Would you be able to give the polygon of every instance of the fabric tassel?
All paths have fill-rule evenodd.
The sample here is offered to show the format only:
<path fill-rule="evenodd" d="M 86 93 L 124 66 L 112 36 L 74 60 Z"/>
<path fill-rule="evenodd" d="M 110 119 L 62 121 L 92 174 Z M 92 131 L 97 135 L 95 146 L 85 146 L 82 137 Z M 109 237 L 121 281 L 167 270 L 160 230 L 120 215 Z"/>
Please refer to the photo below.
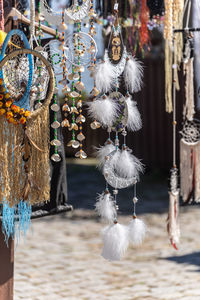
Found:
<path fill-rule="evenodd" d="M 102 168 L 105 162 L 106 156 L 108 155 L 116 149 L 116 148 L 110 139 L 108 139 L 104 146 L 100 146 L 99 148 L 96 148 L 96 156 L 98 160 L 99 161 L 98 166 L 100 169 Z"/>
<path fill-rule="evenodd" d="M 7 201 L 4 201 L 2 205 L 3 205 L 2 216 L 2 231 L 5 237 L 5 241 L 7 245 L 10 238 L 14 239 L 16 223 L 15 217 L 16 213 L 16 207 L 15 205 L 10 207 Z"/>
<path fill-rule="evenodd" d="M 189 120 L 192 121 L 195 113 L 194 94 L 194 73 L 193 64 L 194 58 L 190 58 L 187 62 L 188 63 L 184 63 L 184 72 L 186 77 L 185 90 L 186 99 L 183 111 L 183 115 Z"/>
<path fill-rule="evenodd" d="M 116 222 L 116 223 L 105 228 L 103 232 L 103 244 L 104 242 L 102 253 L 101 255 L 106 259 L 110 261 L 119 261 L 124 255 L 127 249 L 129 244 L 127 227 Z"/>
<path fill-rule="evenodd" d="M 169 192 L 170 197 L 169 202 L 169 212 L 168 216 L 167 229 L 170 241 L 173 247 L 177 250 L 178 250 L 177 245 L 179 243 L 180 235 L 179 223 L 178 219 L 179 213 L 179 192 L 178 190 L 175 192 Z"/>
<path fill-rule="evenodd" d="M 135 245 L 141 245 L 144 239 L 146 234 L 147 228 L 144 222 L 136 217 L 137 216 L 133 216 L 133 220 L 130 223 L 128 227 L 129 233 L 129 238 L 131 242 Z"/>
<path fill-rule="evenodd" d="M 88 102 L 88 110 L 90 117 L 100 122 L 103 126 L 107 127 L 111 127 L 116 119 L 118 115 L 118 106 L 117 102 L 104 95 L 104 96 L 95 100 L 91 102 Z"/>
<path fill-rule="evenodd" d="M 142 125 L 141 117 L 139 111 L 137 107 L 137 102 L 132 100 L 129 94 L 125 99 L 126 99 L 126 103 L 128 108 L 128 114 L 127 129 L 130 131 L 139 131 L 137 130 L 141 129 Z"/>
<path fill-rule="evenodd" d="M 107 93 L 107 92 L 112 90 L 113 83 L 115 76 L 114 70 L 112 67 L 111 63 L 107 60 L 97 65 L 94 75 L 94 78 L 95 84 L 98 90 L 103 93 Z"/>
<path fill-rule="evenodd" d="M 188 143 L 182 139 L 181 138 L 180 145 L 180 192 L 184 202 L 186 203 L 190 203 L 194 200 L 196 202 L 200 202 L 200 142 L 194 143 Z"/>
<path fill-rule="evenodd" d="M 102 194 L 98 194 L 97 201 L 95 205 L 96 211 L 101 218 L 109 222 L 113 222 L 117 215 L 114 199 L 111 195 L 109 191 L 106 189 Z"/>
<path fill-rule="evenodd" d="M 143 166 L 139 159 L 137 158 L 132 154 L 131 153 L 132 151 L 126 147 L 124 147 L 123 150 L 118 152 L 118 155 L 115 155 L 115 157 L 113 157 L 113 162 L 116 172 L 121 176 L 119 177 L 128 178 L 126 179 L 135 177 L 138 181 L 139 177 L 139 173 L 142 172 L 143 172 Z"/>
<path fill-rule="evenodd" d="M 19 217 L 18 232 L 20 238 L 20 234 L 23 233 L 25 238 L 27 232 L 29 228 L 31 223 L 31 219 L 32 207 L 28 202 L 22 200 L 18 205 L 18 215 Z"/>
<path fill-rule="evenodd" d="M 143 68 L 140 62 L 138 61 L 134 58 L 130 56 L 127 59 L 127 60 L 124 72 L 124 79 L 127 90 L 131 93 L 134 93 L 140 91 L 142 86 Z"/>

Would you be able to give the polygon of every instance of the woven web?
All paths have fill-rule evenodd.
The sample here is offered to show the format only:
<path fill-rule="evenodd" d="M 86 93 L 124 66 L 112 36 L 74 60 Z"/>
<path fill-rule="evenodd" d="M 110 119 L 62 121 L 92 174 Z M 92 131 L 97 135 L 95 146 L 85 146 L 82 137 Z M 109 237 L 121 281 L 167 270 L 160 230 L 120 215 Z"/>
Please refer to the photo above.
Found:
<path fill-rule="evenodd" d="M 24 54 L 19 54 L 6 62 L 2 69 L 4 78 L 4 83 L 8 91 L 16 102 L 20 100 L 24 94 L 27 89 L 29 80 L 30 68 L 29 62 L 28 55 Z M 28 99 L 30 102 L 31 109 L 35 109 L 35 103 L 39 100 L 43 101 L 45 99 L 48 87 L 49 79 L 49 74 L 47 69 L 40 59 L 37 57 L 33 57 L 34 66 L 33 71 L 33 76 L 32 83 Z"/>
<path fill-rule="evenodd" d="M 9 60 L 3 67 L 4 83 L 8 91 L 11 95 L 16 101 L 20 99 L 23 95 L 26 89 L 28 83 L 29 75 L 29 63 L 28 58 L 26 55 L 22 54 L 22 55 L 15 56 L 14 58 Z"/>
<path fill-rule="evenodd" d="M 180 132 L 184 140 L 189 143 L 195 143 L 199 141 L 200 139 L 200 121 L 198 120 L 194 120 L 192 121 L 186 120 L 183 126 L 183 128 L 181 132 Z"/>

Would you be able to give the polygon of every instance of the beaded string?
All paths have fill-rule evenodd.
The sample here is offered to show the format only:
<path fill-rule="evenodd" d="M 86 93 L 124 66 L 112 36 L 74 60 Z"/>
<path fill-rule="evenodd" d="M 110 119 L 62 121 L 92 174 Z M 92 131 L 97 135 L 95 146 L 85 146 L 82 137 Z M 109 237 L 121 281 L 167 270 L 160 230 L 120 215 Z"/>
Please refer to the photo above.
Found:
<path fill-rule="evenodd" d="M 79 98 L 77 106 L 78 106 L 79 110 L 79 117 L 77 119 L 77 123 L 79 123 L 79 133 L 77 137 L 77 138 L 80 142 L 80 149 L 79 156 L 82 160 L 82 158 L 86 158 L 84 154 L 83 156 L 83 145 L 82 143 L 85 138 L 85 137 L 82 132 L 82 122 L 84 121 L 84 117 L 82 115 L 82 91 L 79 91 Z M 78 64 L 79 68 L 78 71 L 79 79 L 78 81 L 80 86 L 81 82 L 81 78 L 80 63 L 80 53 L 79 51 L 78 59 Z M 77 26 L 77 34 L 78 32 L 78 35 L 81 30 L 81 23 L 78 23 Z M 80 50 L 80 39 L 78 36 L 78 47 L 77 45 L 78 50 Z"/>
<path fill-rule="evenodd" d="M 54 112 L 54 119 L 53 123 L 58 125 L 53 127 L 54 137 L 52 141 L 51 140 L 51 144 L 54 148 L 54 152 L 52 156 L 51 157 L 52 160 L 56 162 L 59 162 L 61 159 L 60 155 L 58 153 L 58 146 L 62 145 L 61 144 L 61 143 L 58 139 L 58 134 L 57 130 L 58 130 L 57 126 L 59 125 L 60 127 L 60 124 L 57 119 L 57 112 L 58 112 L 60 108 L 57 102 L 58 90 L 56 82 L 55 81 L 55 86 L 54 93 L 52 101 L 53 103 L 51 106 L 51 110 L 55 111 Z M 56 28 L 56 39 L 58 39 L 58 33 Z M 53 54 L 51 58 L 52 61 L 55 55 Z"/>
<path fill-rule="evenodd" d="M 38 44 L 40 48 L 41 46 L 41 8 L 40 10 L 41 4 L 39 0 L 38 9 L 39 19 L 38 34 Z M 41 85 L 39 82 L 38 85 L 37 100 L 36 109 L 38 108 L 42 105 L 41 102 L 40 95 L 41 89 Z M 37 65 L 38 74 L 39 80 L 41 77 L 41 66 L 39 65 Z M 40 80 L 39 81 L 40 83 Z"/>
<path fill-rule="evenodd" d="M 64 19 L 64 8 L 62 11 L 62 26 L 61 24 L 62 32 L 62 64 L 61 62 L 62 70 L 62 74 L 63 78 L 62 81 L 61 81 L 64 87 L 62 90 L 65 96 L 64 99 L 65 102 L 63 106 L 62 105 L 62 109 L 64 113 L 64 118 L 61 124 L 62 127 L 69 127 L 69 122 L 67 119 L 68 114 L 66 113 L 70 111 L 68 104 L 68 91 L 69 91 L 67 86 L 66 63 L 65 54 L 65 50 L 64 43 L 65 45 L 64 38 L 65 37 L 64 30 L 65 26 Z"/>
<path fill-rule="evenodd" d="M 95 33 L 96 34 L 94 26 L 94 15 L 93 0 L 91 0 L 90 13 L 90 26 L 89 35 L 92 37 L 90 38 L 94 38 Z M 96 60 L 94 52 L 95 50 L 95 46 L 93 40 L 91 39 L 90 54 L 91 52 L 91 63 L 89 67 L 89 71 L 90 69 L 92 74 L 93 73 L 95 68 Z M 94 102 L 95 98 L 99 93 L 98 89 L 96 88 L 96 84 L 94 80 L 94 85 L 92 90 L 90 94 L 91 94 Z M 95 130 L 96 129 L 102 126 L 101 125 L 101 124 L 95 120 L 90 124 L 91 129 Z"/>

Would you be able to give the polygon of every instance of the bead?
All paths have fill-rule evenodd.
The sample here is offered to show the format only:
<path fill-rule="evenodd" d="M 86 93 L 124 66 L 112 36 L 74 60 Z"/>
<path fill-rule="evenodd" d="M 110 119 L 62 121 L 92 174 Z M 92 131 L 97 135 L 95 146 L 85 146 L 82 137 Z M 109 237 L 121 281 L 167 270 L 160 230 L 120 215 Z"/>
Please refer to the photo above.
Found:
<path fill-rule="evenodd" d="M 61 161 L 61 158 L 59 154 L 54 153 L 51 157 L 51 160 L 55 161 L 53 162 L 57 162 Z"/>
<path fill-rule="evenodd" d="M 60 108 L 58 104 L 55 103 L 51 105 L 51 110 L 57 112 L 61 109 Z"/>
<path fill-rule="evenodd" d="M 138 198 L 136 197 L 133 198 L 133 202 L 135 205 L 138 201 Z"/>
<path fill-rule="evenodd" d="M 58 121 L 54 121 L 51 125 L 52 128 L 56 129 L 60 127 L 60 123 Z"/>
<path fill-rule="evenodd" d="M 51 145 L 54 146 L 61 146 L 61 142 L 59 140 L 55 139 L 51 141 Z"/>
<path fill-rule="evenodd" d="M 114 195 L 117 195 L 118 194 L 118 190 L 116 189 L 114 189 L 113 192 Z"/>
<path fill-rule="evenodd" d="M 83 133 L 79 133 L 77 136 L 77 138 L 79 141 L 83 141 L 85 139 L 85 135 L 84 137 Z"/>

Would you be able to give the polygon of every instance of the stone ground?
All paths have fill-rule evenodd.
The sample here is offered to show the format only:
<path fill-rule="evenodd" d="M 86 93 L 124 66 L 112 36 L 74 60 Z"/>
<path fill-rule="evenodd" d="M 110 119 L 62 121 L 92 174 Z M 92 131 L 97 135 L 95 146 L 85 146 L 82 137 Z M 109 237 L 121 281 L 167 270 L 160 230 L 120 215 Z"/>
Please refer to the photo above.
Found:
<path fill-rule="evenodd" d="M 100 232 L 104 225 L 99 220 L 91 209 L 94 204 L 96 190 L 100 192 L 103 188 L 103 181 L 93 166 L 71 166 L 68 171 L 69 179 L 69 197 L 71 203 L 80 208 L 64 215 L 49 217 L 33 221 L 32 230 L 28 235 L 25 242 L 21 241 L 15 252 L 15 300 L 23 299 L 28 300 L 130 300 L 180 300 L 200 300 L 200 229 L 198 221 L 200 217 L 200 211 L 199 206 L 181 207 L 181 225 L 182 237 L 180 246 L 178 251 L 174 250 L 169 244 L 166 231 L 167 205 L 167 189 L 165 176 L 155 172 L 146 175 L 138 188 L 138 195 L 141 201 L 138 207 L 138 213 L 148 226 L 149 230 L 144 244 L 140 248 L 130 247 L 123 261 L 111 263 L 105 260 L 100 256 L 102 246 Z M 123 214 L 119 216 L 119 221 L 125 224 L 129 222 L 132 205 L 130 200 L 131 190 L 122 192 L 119 198 Z M 79 186 L 76 181 L 80 180 Z"/>

